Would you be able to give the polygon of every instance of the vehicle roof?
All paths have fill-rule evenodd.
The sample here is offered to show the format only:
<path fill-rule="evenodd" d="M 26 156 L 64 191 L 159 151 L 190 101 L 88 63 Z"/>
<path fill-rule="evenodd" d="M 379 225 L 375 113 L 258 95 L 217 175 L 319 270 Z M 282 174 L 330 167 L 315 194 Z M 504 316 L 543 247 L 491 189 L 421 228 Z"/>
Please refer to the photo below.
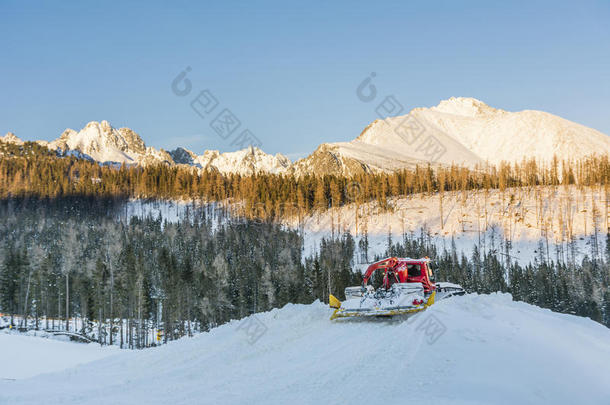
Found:
<path fill-rule="evenodd" d="M 421 258 L 417 259 L 411 258 L 398 258 L 398 261 L 401 262 L 406 262 L 421 263 L 425 263 L 430 262 L 430 259 L 428 258 Z"/>

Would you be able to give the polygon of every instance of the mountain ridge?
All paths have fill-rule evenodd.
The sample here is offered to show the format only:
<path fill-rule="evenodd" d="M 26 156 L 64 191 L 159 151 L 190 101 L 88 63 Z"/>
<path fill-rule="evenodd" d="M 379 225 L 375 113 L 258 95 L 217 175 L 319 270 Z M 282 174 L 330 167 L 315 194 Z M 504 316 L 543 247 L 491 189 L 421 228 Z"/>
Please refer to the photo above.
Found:
<path fill-rule="evenodd" d="M 555 155 L 560 159 L 578 159 L 593 154 L 608 154 L 610 150 L 610 137 L 598 131 L 542 111 L 530 110 L 511 112 L 494 108 L 477 99 L 464 97 L 453 97 L 429 108 L 420 107 L 412 110 L 406 115 L 377 119 L 367 126 L 358 137 L 351 141 L 325 144 L 338 156 L 366 163 L 370 170 L 386 172 L 419 164 L 446 165 L 453 164 L 470 167 L 487 164 L 497 165 L 503 162 L 520 163 L 524 158 L 549 163 Z M 306 159 L 311 166 L 320 156 L 309 155 Z"/>
<path fill-rule="evenodd" d="M 548 163 L 556 156 L 560 159 L 577 159 L 593 154 L 608 154 L 610 150 L 610 137 L 596 130 L 543 111 L 527 110 L 512 112 L 492 107 L 480 100 L 469 97 L 451 97 L 430 108 L 423 107 L 415 108 L 406 115 L 377 119 L 367 125 L 356 138 L 348 142 L 321 143 L 310 155 L 294 162 L 280 153 L 272 155 L 252 146 L 233 152 L 221 152 L 217 150 L 206 150 L 200 155 L 183 147 L 168 151 L 147 146 L 138 133 L 126 127 L 116 129 L 107 121 L 90 121 L 79 131 L 68 128 L 54 141 L 35 141 L 40 144 L 64 154 L 76 154 L 103 163 L 131 164 L 144 166 L 153 164 L 186 165 L 202 170 L 216 170 L 224 174 L 234 173 L 245 175 L 265 173 L 301 176 L 309 174 L 319 175 L 330 174 L 349 176 L 362 173 L 387 172 L 424 165 L 456 165 L 470 167 L 531 159 Z M 0 141 L 19 144 L 24 142 L 9 131 Z"/>

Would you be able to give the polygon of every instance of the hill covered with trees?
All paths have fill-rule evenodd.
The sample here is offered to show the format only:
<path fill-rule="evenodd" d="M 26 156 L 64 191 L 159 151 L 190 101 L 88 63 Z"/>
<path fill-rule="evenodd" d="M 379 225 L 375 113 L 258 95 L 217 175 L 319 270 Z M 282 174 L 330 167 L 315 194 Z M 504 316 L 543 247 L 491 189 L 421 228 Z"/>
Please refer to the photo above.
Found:
<path fill-rule="evenodd" d="M 44 202 L 30 199 L 4 199 L 0 205 L 0 311 L 16 317 L 15 326 L 26 316 L 34 328 L 71 330 L 108 344 L 119 344 L 123 347 L 140 348 L 155 344 L 151 331 L 162 331 L 162 341 L 167 341 L 291 302 L 308 303 L 316 299 L 327 301 L 329 293 L 342 297 L 344 287 L 361 283 L 361 274 L 354 270 L 353 258 L 356 244 L 366 249 L 366 236 L 356 241 L 349 233 L 323 239 L 317 251 L 307 258 L 302 255 L 302 238 L 298 231 L 286 229 L 277 224 L 213 215 L 209 209 L 194 210 L 177 222 L 168 222 L 159 217 L 134 217 L 127 221 L 116 220 L 122 203 L 111 200 L 72 197 Z M 610 326 L 610 251 L 606 251 L 604 260 L 588 260 L 570 266 L 549 262 L 543 254 L 525 267 L 500 261 L 494 251 L 478 252 L 467 258 L 453 247 L 441 252 L 430 242 L 430 235 L 423 232 L 416 236 L 405 234 L 396 242 L 388 238 L 386 256 L 433 257 L 437 279 L 460 283 L 470 292 L 486 293 L 496 291 L 511 292 L 514 298 L 558 311 L 586 316 Z"/>
<path fill-rule="evenodd" d="M 71 156 L 62 157 L 35 143 L 27 142 L 22 145 L 0 143 L 0 198 L 18 197 L 39 198 L 87 197 L 120 199 L 131 198 L 177 199 L 232 202 L 233 214 L 247 218 L 278 219 L 288 216 L 302 216 L 317 210 L 324 210 L 354 202 L 359 203 L 377 201 L 381 207 L 391 208 L 387 203 L 389 198 L 414 194 L 481 189 L 500 189 L 546 185 L 608 186 L 610 182 L 610 163 L 607 157 L 593 157 L 575 162 L 554 160 L 549 166 L 541 166 L 532 160 L 513 165 L 507 164 L 476 169 L 457 167 L 424 167 L 383 174 L 362 174 L 350 178 L 330 175 L 318 176 L 314 173 L 299 177 L 267 174 L 247 176 L 221 174 L 215 171 L 199 170 L 189 166 L 167 166 L 162 164 L 143 167 L 135 166 L 102 166 L 95 162 Z"/>

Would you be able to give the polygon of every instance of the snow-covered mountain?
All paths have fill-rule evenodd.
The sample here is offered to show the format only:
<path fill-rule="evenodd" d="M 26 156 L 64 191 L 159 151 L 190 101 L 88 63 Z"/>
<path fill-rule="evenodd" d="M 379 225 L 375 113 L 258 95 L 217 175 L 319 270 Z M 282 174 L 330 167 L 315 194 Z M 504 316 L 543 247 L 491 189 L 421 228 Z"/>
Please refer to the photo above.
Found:
<path fill-rule="evenodd" d="M 159 164 L 159 163 L 171 165 L 178 164 L 189 165 L 199 169 L 216 170 L 224 174 L 235 173 L 246 175 L 261 173 L 281 174 L 287 172 L 292 164 L 289 158 L 281 154 L 272 155 L 267 154 L 257 147 L 249 147 L 239 151 L 222 153 L 216 150 L 206 150 L 201 156 L 185 148 L 178 148 L 170 152 L 152 147 L 147 147 L 141 137 L 135 132 L 129 128 L 115 128 L 107 121 L 91 121 L 79 132 L 69 128 L 62 133 L 60 137 L 50 142 L 44 141 L 35 141 L 39 144 L 67 155 L 74 155 L 103 163 L 119 163 L 143 165 Z M 19 144 L 24 143 L 12 133 L 7 133 L 4 137 L 0 137 L 0 141 Z"/>
<path fill-rule="evenodd" d="M 477 99 L 459 97 L 441 101 L 437 106 L 429 108 L 416 108 L 406 115 L 376 120 L 365 128 L 354 141 L 322 144 L 314 153 L 294 164 L 295 172 L 301 174 L 308 172 L 354 174 L 360 172 L 390 171 L 428 163 L 448 165 L 452 163 L 471 167 L 487 162 L 498 165 L 501 161 L 518 162 L 525 158 L 534 158 L 540 161 L 549 162 L 556 156 L 560 159 L 576 159 L 593 154 L 610 154 L 610 137 L 595 130 L 542 111 L 531 111 L 509 112 L 491 107 Z"/>
<path fill-rule="evenodd" d="M 178 148 L 169 153 L 164 150 L 146 146 L 141 137 L 135 132 L 128 128 L 115 129 L 107 121 L 95 122 L 88 123 L 79 133 L 69 128 L 57 139 L 47 144 L 49 148 L 65 151 L 77 151 L 99 162 L 113 162 L 145 165 L 162 163 L 171 165 L 178 164 L 186 164 L 197 168 L 217 170 L 225 174 L 232 173 L 247 174 L 262 173 L 284 173 L 291 164 L 290 160 L 281 154 L 273 155 L 266 154 L 258 148 L 251 147 L 235 152 L 221 153 L 215 150 L 206 150 L 201 156 L 184 148 Z"/>
<path fill-rule="evenodd" d="M 586 398 L 587 404 L 607 404 L 610 393 L 610 329 L 589 319 L 553 312 L 520 302 L 513 302 L 509 294 L 471 295 L 441 301 L 404 322 L 330 322 L 330 308 L 318 302 L 308 305 L 290 305 L 224 325 L 192 338 L 184 338 L 158 348 L 136 351 L 125 351 L 79 366 L 68 364 L 66 370 L 14 381 L 0 380 L 0 403 L 13 404 L 168 404 L 460 404 L 576 404 Z M 16 367 L 23 367 L 42 361 L 28 351 L 2 358 L 16 358 Z M 6 374 L 0 376 L 10 378 L 12 364 L 6 361 Z M 49 345 L 47 339 L 39 339 L 41 345 Z M 18 350 L 17 346 L 7 346 L 6 350 Z"/>
<path fill-rule="evenodd" d="M 291 167 L 291 161 L 285 156 L 281 154 L 271 155 L 264 152 L 258 148 L 252 146 L 239 151 L 222 153 L 216 150 L 206 150 L 203 154 L 198 156 L 193 152 L 184 148 L 178 148 L 170 153 L 176 163 L 191 165 L 199 168 L 217 170 L 223 174 L 234 173 L 245 175 L 260 173 L 280 174 L 285 173 Z"/>
<path fill-rule="evenodd" d="M 550 162 L 555 155 L 560 159 L 577 159 L 590 154 L 610 154 L 610 137 L 598 131 L 545 112 L 531 110 L 512 112 L 496 109 L 476 99 L 459 97 L 441 101 L 438 105 L 430 108 L 415 108 L 406 115 L 376 120 L 367 126 L 358 137 L 349 142 L 323 143 L 309 156 L 293 163 L 283 154 L 270 155 L 253 146 L 239 151 L 222 153 L 216 150 L 206 150 L 200 155 L 181 147 L 170 152 L 146 146 L 139 134 L 128 128 L 115 129 L 106 121 L 89 123 L 80 131 L 68 129 L 57 139 L 51 142 L 37 141 L 50 148 L 83 155 L 99 162 L 115 162 L 131 164 L 180 164 L 227 173 L 251 174 L 256 173 L 282 173 L 300 175 L 344 174 L 349 175 L 366 172 L 386 172 L 428 164 L 476 166 L 488 163 L 497 164 L 503 161 L 517 162 L 534 157 L 541 162 Z M 0 139 L 9 142 L 22 142 L 14 134 L 10 133 Z"/>
<path fill-rule="evenodd" d="M 59 138 L 45 145 L 51 149 L 60 150 L 65 153 L 76 151 L 96 161 L 103 163 L 120 163 L 145 165 L 157 163 L 174 164 L 170 155 L 162 149 L 158 150 L 151 147 L 147 147 L 141 137 L 135 132 L 128 128 L 114 128 L 106 121 L 97 122 L 92 120 L 83 129 L 78 132 L 72 129 L 66 129 Z"/>
<path fill-rule="evenodd" d="M 9 132 L 2 137 L 0 137 L 0 142 L 10 143 L 20 145 L 24 142 L 13 133 Z"/>
<path fill-rule="evenodd" d="M 555 157 L 567 159 L 578 159 L 591 154 L 608 154 L 610 150 L 610 137 L 598 131 L 542 111 L 528 110 L 517 112 L 510 112 L 493 108 L 478 100 L 471 98 L 453 98 L 442 101 L 438 106 L 428 109 L 423 108 L 414 110 L 418 117 L 431 127 L 435 127 L 454 138 L 480 158 L 495 165 L 503 161 L 517 161 L 524 158 L 534 158 L 541 161 L 549 162 Z"/>

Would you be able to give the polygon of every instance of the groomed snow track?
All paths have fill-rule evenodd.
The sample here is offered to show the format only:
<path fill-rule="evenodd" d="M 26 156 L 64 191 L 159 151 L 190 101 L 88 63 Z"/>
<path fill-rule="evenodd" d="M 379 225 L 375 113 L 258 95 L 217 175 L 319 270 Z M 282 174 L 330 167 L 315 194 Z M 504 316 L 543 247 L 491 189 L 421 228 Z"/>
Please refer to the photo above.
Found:
<path fill-rule="evenodd" d="M 333 323 L 328 319 L 332 311 L 322 304 L 291 305 L 240 321 L 235 321 L 194 338 L 183 339 L 160 348 L 132 352 L 124 351 L 110 357 L 60 372 L 17 381 L 0 381 L 0 404 L 7 404 L 229 404 L 476 404 L 610 404 L 610 329 L 588 319 L 556 313 L 523 303 L 513 302 L 508 294 L 457 296 L 443 301 L 405 322 L 359 322 Z"/>

